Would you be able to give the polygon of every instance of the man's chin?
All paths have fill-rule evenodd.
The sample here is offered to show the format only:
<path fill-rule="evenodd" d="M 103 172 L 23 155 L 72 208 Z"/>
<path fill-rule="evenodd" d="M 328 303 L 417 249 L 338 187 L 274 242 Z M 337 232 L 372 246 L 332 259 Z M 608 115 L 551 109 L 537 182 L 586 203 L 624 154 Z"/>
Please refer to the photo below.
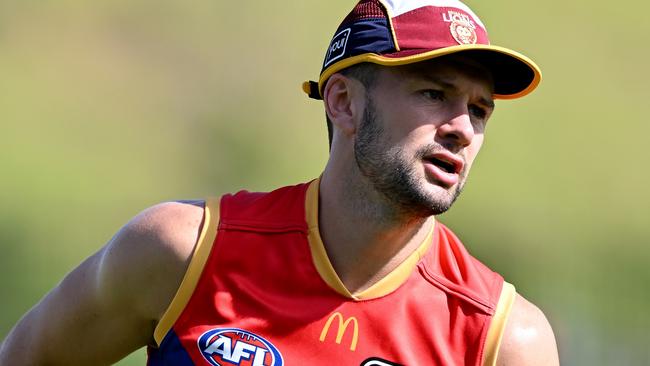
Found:
<path fill-rule="evenodd" d="M 451 186 L 447 186 L 437 182 L 433 182 L 428 184 L 428 195 L 442 199 L 446 198 L 452 202 L 453 202 L 460 193 L 461 189 L 458 183 Z"/>
<path fill-rule="evenodd" d="M 449 188 L 443 187 L 439 185 L 433 184 L 431 188 L 427 195 L 426 205 L 428 206 L 431 211 L 433 215 L 438 215 L 443 213 L 449 210 L 453 205 L 456 200 L 459 196 L 462 190 L 457 184 Z"/>

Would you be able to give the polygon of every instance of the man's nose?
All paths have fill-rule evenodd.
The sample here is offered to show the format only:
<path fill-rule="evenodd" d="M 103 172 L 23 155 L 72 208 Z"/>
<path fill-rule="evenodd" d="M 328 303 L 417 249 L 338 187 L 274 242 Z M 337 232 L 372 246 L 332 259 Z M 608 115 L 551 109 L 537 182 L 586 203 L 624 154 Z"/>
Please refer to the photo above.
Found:
<path fill-rule="evenodd" d="M 453 114 L 442 124 L 438 127 L 437 132 L 438 136 L 448 142 L 452 142 L 461 147 L 465 147 L 471 144 L 475 134 L 474 128 L 469 115 L 469 113 L 466 108 L 464 111 L 459 111 Z"/>

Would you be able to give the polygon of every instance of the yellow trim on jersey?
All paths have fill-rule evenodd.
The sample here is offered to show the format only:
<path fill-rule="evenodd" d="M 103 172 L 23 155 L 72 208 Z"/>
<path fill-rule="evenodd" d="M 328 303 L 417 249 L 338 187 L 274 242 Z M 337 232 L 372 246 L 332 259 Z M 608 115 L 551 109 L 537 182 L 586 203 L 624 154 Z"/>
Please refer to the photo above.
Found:
<path fill-rule="evenodd" d="M 160 345 L 166 335 L 172 327 L 186 306 L 195 289 L 211 251 L 217 232 L 219 221 L 219 207 L 220 199 L 216 198 L 210 198 L 206 200 L 204 215 L 204 220 L 201 232 L 193 253 L 190 263 L 181 283 L 174 297 L 166 311 L 161 318 L 154 331 L 154 339 L 157 345 Z"/>
<path fill-rule="evenodd" d="M 355 298 L 344 285 L 339 278 L 330 262 L 321 239 L 319 231 L 318 220 L 319 178 L 311 182 L 306 193 L 305 208 L 306 219 L 308 227 L 308 239 L 313 261 L 316 268 L 321 277 L 330 287 L 343 296 L 350 298 Z"/>
<path fill-rule="evenodd" d="M 515 300 L 516 296 L 516 291 L 514 286 L 504 281 L 500 297 L 488 331 L 484 348 L 484 357 L 483 366 L 496 366 L 497 358 L 501 342 L 506 325 L 507 320 Z"/>
<path fill-rule="evenodd" d="M 381 297 L 395 290 L 406 281 L 417 264 L 429 249 L 432 243 L 432 238 L 435 222 L 434 220 L 430 230 L 424 240 L 417 249 L 402 262 L 398 267 L 376 283 L 367 289 L 355 295 L 361 299 L 368 299 Z"/>
<path fill-rule="evenodd" d="M 306 209 L 306 219 L 309 231 L 308 238 L 311 252 L 314 264 L 322 279 L 333 289 L 343 296 L 356 300 L 367 300 L 384 296 L 394 291 L 406 281 L 421 258 L 428 250 L 432 242 L 432 238 L 435 221 L 426 237 L 417 249 L 391 272 L 386 276 L 365 290 L 355 293 L 351 293 L 345 286 L 338 276 L 329 259 L 320 235 L 318 221 L 319 179 L 315 179 L 309 186 L 306 195 L 305 207 Z"/>

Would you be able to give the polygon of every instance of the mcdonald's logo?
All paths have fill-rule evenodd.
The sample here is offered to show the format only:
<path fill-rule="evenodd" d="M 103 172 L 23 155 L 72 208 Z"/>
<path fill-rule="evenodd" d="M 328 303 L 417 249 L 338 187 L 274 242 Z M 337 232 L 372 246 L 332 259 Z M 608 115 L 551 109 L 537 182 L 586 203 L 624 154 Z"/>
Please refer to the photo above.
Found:
<path fill-rule="evenodd" d="M 336 338 L 335 340 L 337 344 L 341 344 L 342 339 L 347 329 L 351 322 L 353 323 L 353 335 L 352 340 L 350 346 L 350 351 L 355 351 L 357 346 L 358 338 L 358 320 L 354 317 L 350 317 L 344 320 L 343 315 L 339 312 L 335 312 L 331 314 L 321 332 L 319 340 L 323 343 L 335 318 L 338 320 L 338 324 Z"/>

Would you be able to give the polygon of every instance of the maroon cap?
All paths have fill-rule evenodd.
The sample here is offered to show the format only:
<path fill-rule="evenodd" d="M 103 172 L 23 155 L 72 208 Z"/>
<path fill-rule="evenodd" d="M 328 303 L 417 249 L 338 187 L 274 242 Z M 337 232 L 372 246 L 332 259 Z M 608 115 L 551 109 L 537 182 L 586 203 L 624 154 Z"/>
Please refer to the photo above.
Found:
<path fill-rule="evenodd" d="M 318 82 L 308 81 L 303 84 L 303 89 L 311 98 L 322 99 L 322 92 L 326 82 L 331 75 L 343 69 L 359 63 L 368 62 L 386 66 L 396 66 L 419 62 L 446 55 L 460 53 L 477 61 L 492 73 L 495 85 L 493 98 L 498 99 L 513 99 L 527 95 L 535 89 L 541 80 L 541 71 L 533 61 L 518 52 L 491 44 L 485 26 L 471 9 L 457 0 L 361 0 L 339 26 L 328 48 Z"/>

